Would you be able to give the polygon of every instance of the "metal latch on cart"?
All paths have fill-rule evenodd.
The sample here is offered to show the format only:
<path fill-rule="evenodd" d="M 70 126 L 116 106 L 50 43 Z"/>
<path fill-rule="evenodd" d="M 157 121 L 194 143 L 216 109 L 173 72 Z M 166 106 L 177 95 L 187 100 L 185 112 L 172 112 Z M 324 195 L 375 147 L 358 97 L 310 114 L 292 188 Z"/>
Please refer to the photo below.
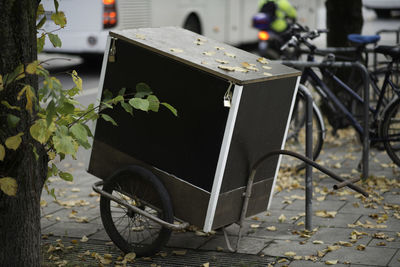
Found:
<path fill-rule="evenodd" d="M 224 107 L 228 107 L 229 108 L 231 107 L 232 97 L 232 93 L 231 89 L 233 85 L 233 83 L 230 83 L 230 84 L 225 94 L 224 95 L 223 104 L 224 102 Z"/>
<path fill-rule="evenodd" d="M 111 37 L 111 46 L 108 57 L 108 61 L 111 62 L 115 62 L 116 48 L 115 43 L 117 39 L 118 38 Z"/>

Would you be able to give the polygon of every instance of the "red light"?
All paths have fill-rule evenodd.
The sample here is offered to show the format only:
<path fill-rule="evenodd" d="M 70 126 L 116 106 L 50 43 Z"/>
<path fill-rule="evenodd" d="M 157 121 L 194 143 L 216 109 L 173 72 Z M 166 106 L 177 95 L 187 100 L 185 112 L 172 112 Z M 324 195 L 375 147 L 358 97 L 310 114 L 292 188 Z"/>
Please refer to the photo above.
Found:
<path fill-rule="evenodd" d="M 116 12 L 110 12 L 108 15 L 110 19 L 115 19 L 116 17 Z"/>
<path fill-rule="evenodd" d="M 115 0 L 103 0 L 103 4 L 106 5 L 111 5 L 115 4 Z"/>
<path fill-rule="evenodd" d="M 267 41 L 269 39 L 269 35 L 268 32 L 264 31 L 260 31 L 258 34 L 258 38 L 263 41 Z"/>

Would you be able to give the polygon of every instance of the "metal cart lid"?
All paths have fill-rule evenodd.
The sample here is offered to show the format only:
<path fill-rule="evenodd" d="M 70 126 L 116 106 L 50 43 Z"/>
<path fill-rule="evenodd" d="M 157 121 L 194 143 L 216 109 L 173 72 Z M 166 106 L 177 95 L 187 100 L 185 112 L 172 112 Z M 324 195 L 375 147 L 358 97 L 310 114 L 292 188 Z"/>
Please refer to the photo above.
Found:
<path fill-rule="evenodd" d="M 133 29 L 110 32 L 111 37 L 123 40 L 153 51 L 168 57 L 228 80 L 234 83 L 241 85 L 300 75 L 300 71 L 294 69 L 247 52 L 223 43 L 218 42 L 189 31 L 176 27 L 162 27 L 160 28 L 147 28 Z"/>

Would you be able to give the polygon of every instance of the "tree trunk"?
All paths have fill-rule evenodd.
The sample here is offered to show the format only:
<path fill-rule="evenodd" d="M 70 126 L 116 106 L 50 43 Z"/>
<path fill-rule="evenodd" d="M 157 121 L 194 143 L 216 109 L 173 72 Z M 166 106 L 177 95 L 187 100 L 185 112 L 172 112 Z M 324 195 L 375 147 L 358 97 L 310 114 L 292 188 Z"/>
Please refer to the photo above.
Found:
<path fill-rule="evenodd" d="M 33 266 L 40 266 L 40 197 L 47 172 L 47 157 L 44 147 L 33 141 L 29 133 L 29 126 L 34 115 L 29 114 L 25 109 L 25 100 L 17 101 L 17 95 L 24 84 L 29 84 L 37 91 L 38 84 L 36 76 L 31 75 L 12 84 L 0 93 L 0 100 L 6 100 L 12 105 L 19 106 L 23 112 L 8 109 L 0 103 L 0 141 L 3 145 L 6 138 L 15 135 L 20 132 L 24 132 L 21 145 L 16 151 L 6 149 L 6 156 L 4 161 L 0 161 L 0 177 L 11 177 L 16 179 L 18 184 L 18 190 L 15 197 L 9 196 L 0 191 L 0 262 L 2 266 L 18 267 Z M 11 73 L 20 63 L 27 64 L 37 59 L 36 40 L 36 13 L 38 0 L 0 0 L 0 75 Z M 20 122 L 16 128 L 9 128 L 6 117 L 10 113 L 20 117 Z M 36 148 L 38 159 L 33 152 L 33 147 Z"/>
<path fill-rule="evenodd" d="M 362 7 L 362 0 L 326 0 L 326 5 L 327 15 L 326 20 L 327 28 L 329 31 L 327 35 L 327 47 L 349 47 L 350 43 L 347 38 L 347 35 L 354 33 L 361 34 L 363 24 Z M 350 124 L 343 112 L 339 110 L 332 110 L 327 104 L 323 103 L 321 107 L 324 114 L 325 114 L 335 133 L 337 129 L 344 128 L 350 125 Z M 335 75 L 352 88 L 356 86 L 362 78 L 361 74 L 358 70 L 354 70 L 353 76 L 349 75 L 351 72 L 349 68 L 344 68 L 335 70 Z M 326 78 L 324 80 L 328 86 L 349 110 L 351 107 L 352 97 L 344 91 L 344 89 L 335 82 Z M 347 58 L 356 58 L 356 54 L 346 53 L 342 54 L 336 53 L 337 57 L 343 56 Z"/>

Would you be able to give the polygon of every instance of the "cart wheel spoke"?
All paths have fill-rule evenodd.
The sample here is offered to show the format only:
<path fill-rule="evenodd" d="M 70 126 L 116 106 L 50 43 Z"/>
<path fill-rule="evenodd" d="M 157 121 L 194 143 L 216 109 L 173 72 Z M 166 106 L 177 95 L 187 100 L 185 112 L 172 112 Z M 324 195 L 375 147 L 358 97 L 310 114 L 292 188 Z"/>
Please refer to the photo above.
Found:
<path fill-rule="evenodd" d="M 144 256 L 153 254 L 159 250 L 168 240 L 171 233 L 171 230 L 160 225 L 143 215 L 135 212 L 133 209 L 125 207 L 102 195 L 100 203 L 102 221 L 106 231 L 114 243 L 122 250 L 127 253 L 133 251 L 139 256 Z M 156 176 L 148 170 L 138 166 L 131 166 L 117 172 L 107 180 L 103 187 L 103 190 L 113 195 L 126 204 L 134 206 L 142 210 L 148 214 L 159 218 L 169 223 L 173 223 L 173 217 L 171 201 L 165 188 Z"/>

